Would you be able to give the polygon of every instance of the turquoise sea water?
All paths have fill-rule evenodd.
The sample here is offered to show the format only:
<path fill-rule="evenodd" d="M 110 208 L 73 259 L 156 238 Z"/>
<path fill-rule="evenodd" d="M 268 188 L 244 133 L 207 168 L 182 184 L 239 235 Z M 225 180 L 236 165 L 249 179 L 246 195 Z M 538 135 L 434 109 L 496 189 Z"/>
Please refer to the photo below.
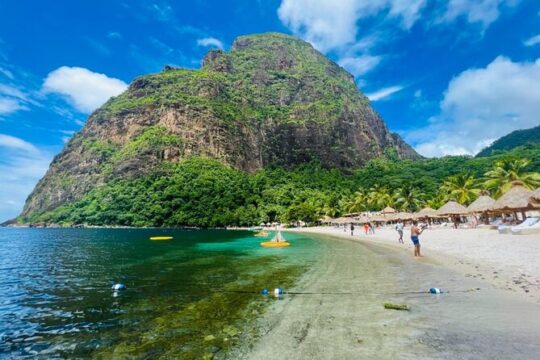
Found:
<path fill-rule="evenodd" d="M 286 234 L 293 246 L 283 249 L 260 248 L 261 239 L 246 231 L 204 230 L 199 231 L 150 229 L 20 229 L 3 228 L 0 232 L 0 357 L 122 357 L 151 358 L 176 356 L 184 358 L 199 358 L 213 354 L 226 354 L 228 349 L 256 334 L 249 324 L 264 312 L 269 303 L 277 300 L 250 293 L 266 288 L 291 286 L 319 256 L 320 242 L 300 234 Z M 174 235 L 173 241 L 149 241 L 150 235 Z M 126 283 L 127 290 L 117 293 L 110 290 L 113 283 Z"/>

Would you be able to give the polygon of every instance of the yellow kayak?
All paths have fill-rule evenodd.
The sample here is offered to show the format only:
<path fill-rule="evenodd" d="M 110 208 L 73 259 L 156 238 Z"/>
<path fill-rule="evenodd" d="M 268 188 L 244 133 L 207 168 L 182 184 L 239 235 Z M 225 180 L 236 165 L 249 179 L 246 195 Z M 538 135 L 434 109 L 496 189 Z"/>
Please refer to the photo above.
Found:
<path fill-rule="evenodd" d="M 154 241 L 163 240 L 171 240 L 174 238 L 171 236 L 153 236 L 155 237 L 150 237 L 150 240 L 156 240 Z"/>
<path fill-rule="evenodd" d="M 266 247 L 285 247 L 290 246 L 290 243 L 285 241 L 275 242 L 270 241 L 268 242 L 264 242 L 260 243 L 261 246 Z"/>

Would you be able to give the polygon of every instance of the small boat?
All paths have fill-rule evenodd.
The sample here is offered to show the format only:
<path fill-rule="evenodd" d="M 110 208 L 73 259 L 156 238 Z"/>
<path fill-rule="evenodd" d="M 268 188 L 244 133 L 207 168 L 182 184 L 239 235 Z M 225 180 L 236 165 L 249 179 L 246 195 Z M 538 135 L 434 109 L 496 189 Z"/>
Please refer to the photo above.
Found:
<path fill-rule="evenodd" d="M 265 237 L 269 235 L 269 233 L 265 231 L 260 231 L 256 233 L 255 232 L 254 236 L 259 237 Z"/>
<path fill-rule="evenodd" d="M 155 237 L 150 237 L 150 240 L 158 241 L 171 240 L 174 238 L 171 236 L 153 236 Z"/>
<path fill-rule="evenodd" d="M 285 240 L 282 236 L 280 231 L 278 231 L 276 235 L 271 241 L 265 242 L 260 243 L 261 246 L 266 247 L 285 247 L 290 246 L 290 243 L 286 241 Z"/>

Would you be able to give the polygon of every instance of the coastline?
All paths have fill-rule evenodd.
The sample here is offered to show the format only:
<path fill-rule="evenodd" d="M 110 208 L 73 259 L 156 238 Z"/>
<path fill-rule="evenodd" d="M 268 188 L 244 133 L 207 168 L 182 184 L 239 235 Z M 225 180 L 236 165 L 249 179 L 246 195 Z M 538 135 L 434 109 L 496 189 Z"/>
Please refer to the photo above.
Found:
<path fill-rule="evenodd" d="M 283 301 L 277 301 L 259 321 L 261 337 L 247 349 L 233 353 L 235 358 L 252 359 L 273 359 L 277 355 L 289 359 L 308 359 L 317 358 L 340 359 L 346 358 L 411 359 L 482 358 L 530 358 L 540 353 L 540 316 L 540 307 L 537 300 L 531 298 L 528 293 L 504 290 L 479 277 L 466 276 L 455 263 L 455 259 L 442 261 L 446 253 L 430 251 L 426 244 L 426 256 L 415 260 L 408 245 L 391 244 L 389 240 L 356 238 L 352 241 L 349 233 L 333 234 L 319 228 L 287 229 L 287 231 L 304 233 L 327 242 L 324 255 L 304 276 L 292 291 L 310 293 L 303 295 L 286 295 Z M 411 311 L 385 310 L 382 304 L 387 301 L 411 306 Z M 447 292 L 438 296 L 427 293 L 430 287 L 443 287 Z"/>
<path fill-rule="evenodd" d="M 429 228 L 420 237 L 423 257 L 414 260 L 419 262 L 434 263 L 462 274 L 468 278 L 482 280 L 499 289 L 506 290 L 524 298 L 530 299 L 540 303 L 540 264 L 537 260 L 537 255 L 540 251 L 540 237 L 536 235 L 523 235 L 499 234 L 496 230 L 476 229 Z M 413 259 L 413 246 L 408 235 L 408 229 L 403 233 L 404 244 L 399 244 L 397 240 L 397 234 L 393 228 L 377 228 L 375 235 L 365 235 L 359 229 L 355 230 L 354 236 L 350 236 L 350 231 L 344 232 L 342 228 L 327 227 L 296 228 L 287 231 L 329 235 L 352 241 L 371 244 L 400 251 Z"/>

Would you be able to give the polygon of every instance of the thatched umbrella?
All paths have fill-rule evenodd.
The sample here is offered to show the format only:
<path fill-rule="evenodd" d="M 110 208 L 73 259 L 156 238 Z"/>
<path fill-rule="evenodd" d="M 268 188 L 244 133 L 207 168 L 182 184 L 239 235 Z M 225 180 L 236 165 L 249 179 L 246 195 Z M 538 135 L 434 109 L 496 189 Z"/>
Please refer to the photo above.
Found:
<path fill-rule="evenodd" d="M 393 220 L 410 220 L 414 219 L 414 214 L 406 212 L 397 212 L 399 213 L 395 213 L 392 217 Z"/>
<path fill-rule="evenodd" d="M 393 208 L 388 206 L 389 207 L 385 207 L 382 211 L 383 216 L 384 215 L 389 214 L 395 214 L 396 212 L 397 211 Z"/>
<path fill-rule="evenodd" d="M 494 199 L 487 195 L 483 195 L 479 197 L 476 200 L 468 206 L 467 209 L 469 213 L 479 213 L 491 211 L 496 201 Z"/>
<path fill-rule="evenodd" d="M 437 211 L 431 208 L 431 207 L 428 207 L 424 208 L 414 215 L 419 218 L 430 218 L 437 217 Z"/>
<path fill-rule="evenodd" d="M 532 207 L 537 209 L 540 208 L 540 187 L 535 190 L 534 190 L 529 198 L 529 205 Z"/>
<path fill-rule="evenodd" d="M 447 203 L 437 210 L 437 215 L 443 217 L 448 216 L 452 218 L 455 228 L 457 228 L 458 224 L 461 220 L 461 215 L 467 214 L 467 208 L 460 204 L 454 201 L 448 201 Z"/>
<path fill-rule="evenodd" d="M 371 222 L 385 222 L 389 220 L 389 219 L 383 216 L 377 215 L 370 217 L 369 220 Z"/>
<path fill-rule="evenodd" d="M 437 215 L 441 216 L 462 215 L 467 214 L 467 209 L 462 205 L 454 201 L 448 201 L 447 203 L 437 210 Z"/>
<path fill-rule="evenodd" d="M 525 211 L 529 210 L 533 208 L 529 203 L 529 199 L 533 193 L 532 191 L 526 188 L 522 182 L 518 181 L 514 181 L 511 188 L 498 199 L 493 205 L 492 210 L 504 213 L 505 211 L 514 213 L 522 212 L 524 219 L 525 217 Z"/>

